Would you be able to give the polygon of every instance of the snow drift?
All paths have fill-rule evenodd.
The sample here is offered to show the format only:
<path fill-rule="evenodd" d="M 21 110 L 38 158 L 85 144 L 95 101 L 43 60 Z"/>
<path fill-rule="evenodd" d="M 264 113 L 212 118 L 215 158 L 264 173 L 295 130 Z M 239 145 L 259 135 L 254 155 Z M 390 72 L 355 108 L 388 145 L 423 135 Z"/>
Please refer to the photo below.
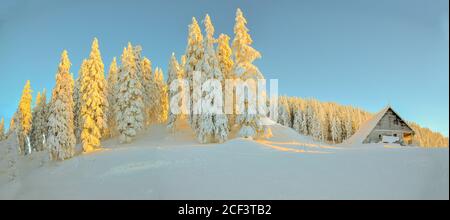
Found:
<path fill-rule="evenodd" d="M 114 139 L 104 142 L 104 149 L 93 153 L 81 155 L 62 162 L 47 162 L 43 153 L 21 158 L 17 168 L 19 171 L 14 181 L 10 181 L 4 167 L 0 171 L 0 199 L 449 199 L 449 154 L 448 149 L 403 148 L 395 145 L 366 145 L 358 147 L 327 145 L 315 142 L 311 138 L 300 135 L 291 129 L 277 124 L 270 125 L 274 137 L 265 140 L 233 139 L 223 144 L 198 144 L 191 132 L 184 130 L 176 134 L 167 133 L 164 126 L 154 126 L 146 133 L 142 134 L 131 144 L 120 145 L 118 140 Z"/>

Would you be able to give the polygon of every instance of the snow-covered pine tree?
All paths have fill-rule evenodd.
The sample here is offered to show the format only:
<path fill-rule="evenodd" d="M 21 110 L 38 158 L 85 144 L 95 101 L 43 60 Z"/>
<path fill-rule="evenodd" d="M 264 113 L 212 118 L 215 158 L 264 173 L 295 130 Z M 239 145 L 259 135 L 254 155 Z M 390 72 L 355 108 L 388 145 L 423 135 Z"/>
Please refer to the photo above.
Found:
<path fill-rule="evenodd" d="M 38 151 L 43 151 L 45 148 L 45 144 L 47 132 L 47 112 L 46 93 L 45 88 L 42 93 L 38 92 L 36 99 L 36 103 L 34 108 L 33 115 L 32 128 L 30 137 L 33 150 Z"/>
<path fill-rule="evenodd" d="M 232 57 L 232 50 L 229 44 L 230 37 L 228 35 L 224 34 L 220 34 L 217 40 L 217 44 L 216 53 L 219 64 L 220 69 L 225 79 L 235 79 L 236 77 L 235 72 L 234 74 L 233 69 L 234 63 Z"/>
<path fill-rule="evenodd" d="M 332 143 L 340 143 L 341 139 L 341 132 L 342 132 L 341 128 L 341 124 L 340 120 L 338 116 L 335 112 L 332 112 L 330 118 L 331 137 Z"/>
<path fill-rule="evenodd" d="M 134 60 L 135 58 L 136 68 L 136 72 L 139 82 L 140 80 L 141 85 L 141 89 L 142 97 L 144 104 L 142 111 L 144 118 L 144 128 L 149 127 L 152 121 L 151 114 L 149 118 L 146 117 L 146 113 L 148 109 L 151 105 L 152 104 L 146 101 L 152 100 L 151 99 L 151 92 L 150 94 L 146 93 L 149 91 L 146 88 L 146 84 L 150 82 L 144 75 L 144 65 L 143 67 L 144 62 L 144 58 L 148 60 L 149 62 L 148 58 L 142 57 L 142 47 L 139 45 L 135 45 L 137 46 L 133 46 Z M 148 71 L 147 73 L 147 77 L 148 77 Z M 154 81 L 153 83 L 153 87 L 154 85 Z"/>
<path fill-rule="evenodd" d="M 80 87 L 81 101 L 82 130 L 81 135 L 82 144 L 84 152 L 89 152 L 101 147 L 101 138 L 104 133 L 107 126 L 107 122 L 106 113 L 108 108 L 108 104 L 106 96 L 107 94 L 106 81 L 104 75 L 104 66 L 99 49 L 98 40 L 95 38 L 92 44 L 91 51 L 87 63 L 88 70 L 82 76 Z"/>
<path fill-rule="evenodd" d="M 88 71 L 88 63 L 86 59 L 85 58 L 82 62 L 79 72 L 78 77 L 75 82 L 74 87 L 73 97 L 74 103 L 74 132 L 76 139 L 76 143 L 81 143 L 81 133 L 83 129 L 83 119 L 81 114 L 82 98 L 82 94 L 80 89 L 81 87 L 81 82 L 84 77 L 84 75 L 86 75 Z"/>
<path fill-rule="evenodd" d="M 154 122 L 159 124 L 164 123 L 167 121 L 168 115 L 168 89 L 167 85 L 164 80 L 163 71 L 159 68 L 158 67 L 155 71 L 154 77 L 155 87 L 155 93 L 157 96 L 156 103 L 154 104 L 156 108 L 154 114 L 155 114 L 154 121 Z"/>
<path fill-rule="evenodd" d="M 349 138 L 353 135 L 354 131 L 353 130 L 352 112 L 350 108 L 348 107 L 344 109 L 345 119 L 344 123 L 345 135 L 343 138 L 343 140 L 345 140 Z"/>
<path fill-rule="evenodd" d="M 302 110 L 300 105 L 299 102 L 296 102 L 295 106 L 296 106 L 293 110 L 293 129 L 297 131 L 298 133 L 303 134 L 302 126 L 303 124 L 304 119 L 304 115 L 303 110 Z"/>
<path fill-rule="evenodd" d="M 144 123 L 144 115 L 142 111 L 144 105 L 141 82 L 138 78 L 137 71 L 137 65 L 135 59 L 132 45 L 128 42 L 128 46 L 123 50 L 122 59 L 122 69 L 118 78 L 116 104 L 117 111 L 117 124 L 121 142 L 124 143 L 129 143 L 136 134 L 143 129 Z"/>
<path fill-rule="evenodd" d="M 283 96 L 281 97 L 280 97 L 278 105 L 278 115 L 279 113 L 278 119 L 278 123 L 285 126 L 290 127 L 292 127 L 291 123 L 290 114 L 290 108 L 288 102 L 287 97 Z"/>
<path fill-rule="evenodd" d="M 29 150 L 27 146 L 28 146 L 27 140 L 28 140 L 32 125 L 32 113 L 31 109 L 32 97 L 32 92 L 29 79 L 27 81 L 23 89 L 22 94 L 17 112 L 18 113 L 17 118 L 20 124 L 19 125 L 18 135 L 19 141 L 19 147 L 20 151 L 22 154 L 26 154 Z"/>
<path fill-rule="evenodd" d="M 204 23 L 206 32 L 206 36 L 203 40 L 204 55 L 198 64 L 198 69 L 202 74 L 201 84 L 202 82 L 201 112 L 198 123 L 198 129 L 195 130 L 197 138 L 200 143 L 210 143 L 217 142 L 222 143 L 228 139 L 228 121 L 226 116 L 223 112 L 223 98 L 222 83 L 224 79 L 223 75 L 220 69 L 219 62 L 214 47 L 214 28 L 208 13 L 204 19 Z M 211 107 L 220 107 L 220 109 L 214 109 Z M 216 80 L 219 84 L 214 83 L 212 80 Z"/>
<path fill-rule="evenodd" d="M 302 108 L 302 120 L 300 124 L 301 128 L 300 126 L 300 133 L 305 134 L 303 135 L 308 135 L 308 130 L 307 117 L 306 113 Z"/>
<path fill-rule="evenodd" d="M 137 46 L 133 46 L 134 60 L 135 58 L 136 68 L 136 72 L 137 76 L 143 86 L 143 70 L 141 63 L 142 65 L 142 47 L 139 45 L 135 45 Z M 144 92 L 144 87 L 142 87 L 143 91 L 141 92 Z"/>
<path fill-rule="evenodd" d="M 305 111 L 307 130 L 307 135 L 312 136 L 314 139 L 319 140 L 321 135 L 322 130 L 319 118 L 315 109 L 314 102 L 314 100 L 308 100 L 306 105 L 306 113 Z"/>
<path fill-rule="evenodd" d="M 183 71 L 184 73 L 183 66 L 180 66 L 176 58 L 174 53 L 172 53 L 168 66 L 168 76 L 167 85 L 169 86 L 168 91 L 169 108 L 168 111 L 168 120 L 167 127 L 169 131 L 174 132 L 177 128 L 177 123 L 185 118 L 185 115 L 181 113 L 190 111 L 188 110 L 186 105 L 188 100 L 182 100 L 185 98 L 183 94 L 189 91 L 189 87 L 185 86 L 181 82 L 184 78 Z M 180 113 L 174 113 L 170 110 L 176 108 L 177 105 L 180 110 Z M 175 80 L 179 80 L 178 83 L 174 83 Z M 170 86 L 173 86 L 171 90 Z M 177 99 L 179 101 L 176 104 Z"/>
<path fill-rule="evenodd" d="M 50 156 L 52 160 L 64 160 L 73 157 L 75 153 L 75 146 L 76 142 L 74 133 L 73 122 L 74 117 L 73 114 L 73 89 L 74 83 L 70 69 L 71 64 L 66 50 L 64 50 L 61 56 L 61 59 L 56 76 L 56 84 L 52 92 L 52 98 L 49 105 L 48 120 L 48 132 L 46 145 L 50 152 Z"/>
<path fill-rule="evenodd" d="M 156 122 L 159 114 L 156 110 L 158 106 L 157 105 L 158 101 L 160 98 L 157 92 L 157 87 L 155 79 L 156 70 L 154 75 L 151 61 L 145 57 L 140 61 L 140 65 L 142 69 L 142 81 L 143 93 L 144 109 L 145 127 L 149 127 L 152 123 Z"/>
<path fill-rule="evenodd" d="M 325 109 L 322 103 L 316 101 L 316 110 L 319 122 L 320 128 L 319 126 L 320 132 L 320 136 L 319 134 L 318 140 L 322 141 L 323 142 L 328 138 L 327 135 L 327 127 L 325 126 L 327 122 L 326 123 L 327 119 L 325 112 Z"/>
<path fill-rule="evenodd" d="M 230 37 L 225 34 L 220 34 L 217 40 L 218 44 L 217 47 L 216 52 L 219 63 L 220 69 L 223 75 L 225 80 L 235 80 L 236 76 L 233 70 L 234 63 L 232 57 L 232 50 L 229 44 Z M 222 88 L 224 96 L 224 105 L 231 105 L 231 109 L 234 111 L 230 114 L 227 114 L 228 121 L 228 125 L 229 131 L 234 126 L 235 122 L 236 115 L 235 111 L 236 99 L 236 92 L 235 88 L 226 90 L 226 86 L 223 82 Z M 228 103 L 225 102 L 226 97 L 231 97 L 232 101 Z"/>
<path fill-rule="evenodd" d="M 119 69 L 117 65 L 116 57 L 114 57 L 110 65 L 108 74 L 107 83 L 108 92 L 107 93 L 107 97 L 109 106 L 107 113 L 107 118 L 109 136 L 112 137 L 117 135 L 116 112 L 115 113 L 116 109 L 114 106 L 116 106 L 116 101 L 117 83 L 118 79 Z"/>
<path fill-rule="evenodd" d="M 189 121 L 193 130 L 197 130 L 198 126 L 198 112 L 195 112 L 196 108 L 198 111 L 200 104 L 201 90 L 199 87 L 201 86 L 201 82 L 194 82 L 194 72 L 199 70 L 198 62 L 202 59 L 204 51 L 202 41 L 203 43 L 203 36 L 201 30 L 194 16 L 192 19 L 192 24 L 189 25 L 189 29 L 188 42 L 185 54 L 186 58 L 185 69 L 185 75 L 189 83 L 190 104 L 190 108 Z M 194 89 L 194 84 L 198 85 L 195 91 Z"/>
<path fill-rule="evenodd" d="M 314 139 L 319 141 L 323 140 L 322 131 L 323 130 L 322 127 L 321 118 L 318 111 L 314 105 L 313 103 L 312 110 L 313 112 L 311 116 L 311 127 L 310 125 L 311 130 L 311 134 Z"/>
<path fill-rule="evenodd" d="M 241 10 L 237 9 L 235 21 L 234 32 L 235 36 L 232 44 L 232 48 L 234 59 L 234 65 L 233 70 L 237 77 L 244 81 L 248 79 L 254 80 L 257 86 L 257 79 L 264 79 L 263 75 L 255 65 L 253 65 L 253 61 L 261 57 L 261 55 L 258 51 L 251 47 L 252 42 L 253 42 L 246 26 L 247 21 L 246 21 Z M 249 102 L 246 97 L 244 104 L 244 112 L 238 115 L 236 119 L 241 128 L 239 135 L 246 137 L 260 137 L 267 133 L 264 126 L 262 126 L 261 119 L 262 115 L 258 111 L 256 114 L 252 114 L 249 110 Z M 254 87 L 249 89 L 257 91 Z"/>
<path fill-rule="evenodd" d="M 4 127 L 4 118 L 2 117 L 0 121 L 0 141 L 6 140 L 5 139 L 6 137 Z"/>

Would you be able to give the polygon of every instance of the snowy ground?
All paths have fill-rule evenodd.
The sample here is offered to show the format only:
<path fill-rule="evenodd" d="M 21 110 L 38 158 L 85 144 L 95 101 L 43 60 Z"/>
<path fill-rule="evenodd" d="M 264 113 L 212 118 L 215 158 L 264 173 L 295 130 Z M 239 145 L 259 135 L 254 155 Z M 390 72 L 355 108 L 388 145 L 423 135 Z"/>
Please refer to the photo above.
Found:
<path fill-rule="evenodd" d="M 319 145 L 310 139 L 297 134 L 293 130 L 277 125 L 272 125 L 273 138 L 266 141 L 255 141 L 243 139 L 235 139 L 222 144 L 201 145 L 196 143 L 188 131 L 174 135 L 167 134 L 162 126 L 153 127 L 130 145 L 119 145 L 115 139 L 104 143 L 106 149 L 86 155 L 82 155 L 63 162 L 52 162 L 41 165 L 41 155 L 37 154 L 22 159 L 19 164 L 17 180 L 9 182 L 5 171 L 0 170 L 0 199 L 449 199 L 449 149 L 426 149 L 376 145 L 354 146 L 331 146 Z"/>

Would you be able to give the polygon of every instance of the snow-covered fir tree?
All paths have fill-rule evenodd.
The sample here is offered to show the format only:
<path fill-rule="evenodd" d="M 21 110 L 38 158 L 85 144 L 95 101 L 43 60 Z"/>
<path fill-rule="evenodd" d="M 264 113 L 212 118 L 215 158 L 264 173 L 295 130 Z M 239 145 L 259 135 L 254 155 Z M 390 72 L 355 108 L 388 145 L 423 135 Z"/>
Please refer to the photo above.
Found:
<path fill-rule="evenodd" d="M 158 97 L 155 91 L 156 89 L 156 84 L 155 79 L 152 68 L 152 63 L 148 58 L 144 57 L 140 62 L 140 65 L 142 73 L 142 78 L 141 82 L 142 82 L 143 93 L 144 109 L 145 127 L 151 126 L 151 123 L 155 121 L 155 117 L 157 116 L 157 112 L 155 112 L 155 108 L 157 103 Z"/>
<path fill-rule="evenodd" d="M 101 147 L 101 138 L 106 128 L 107 124 L 106 111 L 107 113 L 108 104 L 106 96 L 107 94 L 106 81 L 104 75 L 104 66 L 99 49 L 98 40 L 95 38 L 92 44 L 91 51 L 87 63 L 87 71 L 82 76 L 80 84 L 81 104 L 80 106 L 82 122 L 82 128 L 81 137 L 83 149 L 84 152 L 89 152 Z"/>
<path fill-rule="evenodd" d="M 85 74 L 86 75 L 88 71 L 88 63 L 86 59 L 85 58 L 82 62 L 79 72 L 78 77 L 75 82 L 74 87 L 73 97 L 74 105 L 74 132 L 76 139 L 77 143 L 81 143 L 81 133 L 83 129 L 83 119 L 81 113 L 81 108 L 82 96 L 80 88 L 81 88 L 81 82 Z"/>
<path fill-rule="evenodd" d="M 253 65 L 253 61 L 261 57 L 261 55 L 258 51 L 251 47 L 252 42 L 253 42 L 248 32 L 249 31 L 246 25 L 247 22 L 241 10 L 237 8 L 234 30 L 235 37 L 233 38 L 232 48 L 234 59 L 234 65 L 233 70 L 237 77 L 238 77 L 244 81 L 251 79 L 255 81 L 255 87 L 258 79 L 264 79 L 263 75 L 255 65 Z M 262 115 L 258 112 L 255 114 L 250 111 L 250 109 L 260 110 L 254 105 L 257 103 L 251 103 L 245 96 L 244 105 L 244 111 L 239 114 L 236 119 L 241 128 L 239 135 L 246 137 L 260 137 L 267 133 L 264 129 L 268 129 L 263 126 L 261 120 Z M 253 91 L 257 91 L 257 88 L 248 88 Z"/>
<path fill-rule="evenodd" d="M 17 119 L 19 123 L 17 129 L 18 127 L 18 132 L 19 146 L 20 152 L 23 154 L 29 153 L 28 145 L 30 145 L 29 141 L 29 137 L 32 125 L 32 112 L 31 108 L 32 100 L 32 92 L 29 79 L 27 81 L 23 89 L 22 94 L 17 112 Z"/>
<path fill-rule="evenodd" d="M 344 131 L 346 131 L 342 133 L 344 133 L 343 140 L 345 140 L 349 138 L 353 135 L 354 131 L 353 130 L 353 126 L 352 113 L 351 109 L 347 107 L 344 111 L 344 119 L 345 117 L 344 126 Z"/>
<path fill-rule="evenodd" d="M 154 78 L 155 88 L 154 92 L 156 95 L 156 99 L 154 104 L 154 122 L 159 124 L 164 123 L 167 121 L 168 115 L 168 87 L 164 80 L 163 71 L 159 68 L 158 67 L 155 71 Z"/>
<path fill-rule="evenodd" d="M 234 63 L 232 57 L 232 50 L 229 44 L 230 37 L 225 34 L 220 34 L 217 40 L 217 47 L 216 52 L 219 63 L 220 69 L 224 77 L 224 82 L 228 79 L 230 84 L 231 80 L 235 80 L 236 76 L 233 70 Z M 226 90 L 226 86 L 223 82 L 222 86 L 223 93 L 225 97 L 224 104 L 232 106 L 227 106 L 232 109 L 231 115 L 227 113 L 228 123 L 229 131 L 235 123 L 235 119 L 236 115 L 235 113 L 236 97 L 236 91 L 233 85 L 227 85 L 229 86 L 233 86 L 233 89 Z M 225 102 L 226 97 L 231 97 L 232 101 Z M 225 109 L 227 108 L 226 105 Z"/>
<path fill-rule="evenodd" d="M 56 76 L 56 84 L 52 92 L 52 98 L 49 105 L 48 120 L 48 130 L 47 147 L 50 152 L 50 156 L 52 160 L 64 160 L 73 157 L 75 153 L 75 146 L 76 142 L 74 133 L 73 122 L 74 117 L 73 114 L 73 89 L 74 83 L 70 69 L 71 64 L 66 50 L 64 50 L 61 56 L 61 59 Z"/>
<path fill-rule="evenodd" d="M 340 143 L 341 141 L 342 130 L 341 129 L 341 122 L 339 116 L 336 114 L 332 113 L 330 117 L 330 123 L 331 135 L 331 139 L 333 143 Z"/>
<path fill-rule="evenodd" d="M 183 114 L 183 112 L 190 112 L 187 106 L 190 101 L 185 99 L 189 97 L 183 94 L 188 94 L 189 88 L 187 84 L 185 85 L 181 82 L 184 78 L 184 72 L 183 67 L 179 65 L 174 53 L 172 53 L 168 66 L 168 76 L 167 85 L 169 86 L 168 91 L 168 99 L 169 103 L 168 116 L 168 120 L 167 127 L 169 131 L 174 132 L 177 128 L 177 124 L 182 120 L 186 118 L 186 114 Z M 172 109 L 179 109 L 179 112 L 172 112 Z M 178 84 L 174 82 L 177 80 Z"/>
<path fill-rule="evenodd" d="M 321 140 L 322 136 L 322 127 L 320 119 L 317 113 L 313 110 L 312 110 L 312 114 L 310 116 L 310 134 L 313 138 L 317 140 Z M 310 108 L 312 109 L 314 108 Z"/>
<path fill-rule="evenodd" d="M 302 109 L 301 108 L 300 104 L 297 101 L 296 106 L 293 110 L 293 123 L 292 125 L 293 129 L 297 131 L 298 133 L 303 134 L 304 131 L 302 126 L 304 125 L 303 120 L 304 122 L 304 113 Z"/>
<path fill-rule="evenodd" d="M 228 35 L 224 34 L 220 34 L 217 40 L 217 44 L 216 53 L 219 64 L 220 69 L 225 79 L 235 79 L 236 77 L 235 72 L 234 74 L 233 69 L 234 63 L 232 57 L 232 50 L 229 43 L 230 38 Z"/>
<path fill-rule="evenodd" d="M 137 71 L 137 66 L 132 46 L 130 42 L 127 47 L 123 49 L 122 60 L 122 68 L 118 79 L 116 104 L 117 110 L 117 117 L 116 119 L 121 142 L 124 143 L 129 143 L 144 126 L 144 115 L 142 111 L 144 105 L 141 82 L 138 78 Z"/>
<path fill-rule="evenodd" d="M 195 17 L 193 17 L 192 22 L 189 26 L 189 30 L 188 41 L 186 50 L 185 54 L 186 58 L 185 69 L 185 75 L 189 83 L 190 104 L 190 108 L 189 121 L 193 130 L 197 130 L 198 126 L 198 118 L 199 112 L 195 112 L 200 109 L 200 105 L 201 89 L 201 82 L 194 79 L 194 72 L 199 70 L 198 62 L 202 59 L 204 51 L 203 48 L 203 36 L 201 30 Z M 194 89 L 194 84 L 196 85 L 195 90 Z"/>
<path fill-rule="evenodd" d="M 198 119 L 199 121 L 197 130 L 195 130 L 198 141 L 202 143 L 210 143 L 217 142 L 222 143 L 228 139 L 228 121 L 226 116 L 223 111 L 223 98 L 222 83 L 224 79 L 222 72 L 221 73 L 218 59 L 214 49 L 214 29 L 209 15 L 206 15 L 204 22 L 206 33 L 206 35 L 203 41 L 204 54 L 198 65 L 202 75 L 201 84 L 202 82 L 201 113 Z M 220 109 L 215 109 L 212 107 L 220 107 Z"/>
<path fill-rule="evenodd" d="M 290 127 L 291 127 L 290 109 L 287 98 L 283 96 L 279 98 L 278 109 L 278 115 L 279 113 L 278 119 L 278 123 L 285 126 Z"/>
<path fill-rule="evenodd" d="M 46 93 L 45 88 L 42 93 L 38 93 L 37 97 L 36 98 L 36 102 L 33 113 L 33 117 L 32 128 L 30 137 L 33 150 L 38 151 L 43 151 L 45 148 L 46 136 L 48 132 L 47 129 L 47 110 L 48 110 L 46 98 Z"/>
<path fill-rule="evenodd" d="M 116 106 L 116 102 L 117 84 L 118 79 L 119 69 L 117 65 L 116 57 L 114 57 L 110 65 L 108 73 L 107 82 L 107 97 L 109 106 L 107 113 L 107 118 L 109 136 L 112 137 L 117 135 L 116 113 L 116 108 L 113 106 Z"/>
<path fill-rule="evenodd" d="M 133 48 L 134 57 L 136 65 L 136 72 L 137 76 L 141 83 L 142 85 L 143 83 L 143 69 L 141 63 L 142 65 L 142 47 L 139 45 L 135 45 L 137 46 L 132 46 Z M 143 86 L 143 91 L 141 92 L 144 92 L 144 88 Z"/>

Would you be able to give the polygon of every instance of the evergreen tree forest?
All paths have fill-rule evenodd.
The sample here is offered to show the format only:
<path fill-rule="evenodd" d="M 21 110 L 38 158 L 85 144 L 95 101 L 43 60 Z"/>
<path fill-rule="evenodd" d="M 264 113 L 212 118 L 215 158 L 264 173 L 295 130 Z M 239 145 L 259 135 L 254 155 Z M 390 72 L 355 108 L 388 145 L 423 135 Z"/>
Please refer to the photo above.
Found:
<path fill-rule="evenodd" d="M 0 141 L 5 141 L 9 137 L 18 139 L 18 152 L 23 155 L 29 154 L 35 151 L 47 151 L 52 160 L 65 160 L 76 155 L 75 145 L 79 144 L 83 152 L 88 153 L 102 148 L 102 141 L 117 137 L 121 143 L 132 143 L 139 133 L 148 130 L 155 124 L 164 124 L 172 132 L 177 132 L 179 121 L 186 120 L 199 143 L 222 143 L 230 139 L 231 130 L 236 129 L 241 137 L 264 138 L 269 131 L 260 122 L 266 114 L 259 113 L 253 114 L 248 110 L 249 106 L 247 102 L 242 113 L 218 114 L 211 112 L 196 112 L 194 100 L 208 97 L 215 102 L 223 102 L 213 91 L 217 84 L 210 84 L 204 88 L 207 92 L 198 91 L 192 85 L 202 84 L 211 79 L 219 80 L 223 87 L 225 79 L 264 79 L 264 75 L 253 62 L 262 57 L 261 53 L 252 47 L 252 41 L 243 12 L 237 8 L 233 37 L 216 33 L 211 17 L 207 14 L 200 25 L 194 17 L 187 31 L 187 44 L 185 53 L 178 58 L 173 54 L 168 57 L 167 82 L 160 67 L 153 67 L 151 59 L 142 55 L 143 47 L 129 43 L 125 46 L 121 55 L 109 61 L 102 60 L 100 40 L 94 38 L 91 47 L 91 51 L 78 69 L 77 77 L 73 74 L 75 70 L 70 61 L 69 51 L 62 51 L 59 64 L 55 62 L 55 85 L 48 97 L 45 89 L 38 91 L 33 103 L 31 81 L 26 82 L 15 114 L 10 123 L 9 132 L 5 131 L 4 119 L 0 119 Z M 355 107 L 297 97 L 280 96 L 278 100 L 278 112 L 277 123 L 293 129 L 300 134 L 313 137 L 317 141 L 333 144 L 342 143 L 356 132 L 364 122 L 371 118 L 374 114 Z M 448 147 L 448 138 L 439 133 L 410 122 L 408 124 L 415 130 L 414 144 L 423 147 Z M 182 99 L 182 103 L 171 103 L 172 98 L 183 93 L 188 93 L 191 99 Z M 190 82 L 171 89 L 172 82 L 186 78 Z M 175 114 L 169 110 L 172 105 L 181 106 L 181 114 Z M 201 77 L 195 77 L 194 71 L 201 71 Z M 106 68 L 104 62 L 109 62 Z"/>

